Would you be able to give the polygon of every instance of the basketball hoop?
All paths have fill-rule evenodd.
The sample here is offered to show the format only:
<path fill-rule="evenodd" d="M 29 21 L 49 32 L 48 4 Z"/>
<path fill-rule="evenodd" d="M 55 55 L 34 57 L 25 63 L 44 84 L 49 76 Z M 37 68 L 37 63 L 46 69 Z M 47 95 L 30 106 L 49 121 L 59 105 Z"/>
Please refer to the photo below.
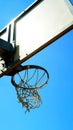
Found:
<path fill-rule="evenodd" d="M 12 76 L 11 81 L 15 88 L 17 93 L 17 97 L 19 101 L 20 102 L 21 102 L 23 107 L 25 107 L 27 111 L 30 111 L 30 109 L 38 108 L 41 104 L 41 99 L 38 93 L 38 90 L 47 84 L 49 79 L 49 75 L 46 69 L 42 68 L 42 67 L 34 65 L 29 65 L 25 66 L 21 66 L 21 70 L 18 70 L 18 72 Z"/>

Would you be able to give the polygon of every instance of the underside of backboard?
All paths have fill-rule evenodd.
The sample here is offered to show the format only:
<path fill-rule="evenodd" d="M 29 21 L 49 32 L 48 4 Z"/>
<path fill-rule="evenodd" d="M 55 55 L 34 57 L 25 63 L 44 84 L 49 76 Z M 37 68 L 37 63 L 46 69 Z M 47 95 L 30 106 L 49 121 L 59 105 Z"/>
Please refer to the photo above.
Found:
<path fill-rule="evenodd" d="M 18 16 L 8 24 L 5 28 L 0 31 L 0 38 L 12 44 L 13 48 L 15 49 L 14 56 L 13 64 L 10 64 L 6 71 L 2 72 L 0 75 L 0 77 L 4 75 L 4 74 L 8 74 L 12 71 L 18 66 L 25 61 L 35 54 L 43 49 L 47 46 L 52 43 L 57 39 L 72 29 L 73 29 L 73 6 L 69 0 L 36 0 L 32 5 L 25 10 Z"/>

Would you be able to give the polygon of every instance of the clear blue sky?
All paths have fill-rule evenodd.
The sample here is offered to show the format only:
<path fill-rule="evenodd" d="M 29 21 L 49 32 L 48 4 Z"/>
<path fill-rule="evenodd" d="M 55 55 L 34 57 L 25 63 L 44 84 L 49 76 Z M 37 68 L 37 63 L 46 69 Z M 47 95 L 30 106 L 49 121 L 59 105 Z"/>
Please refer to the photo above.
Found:
<path fill-rule="evenodd" d="M 18 102 L 15 90 L 10 81 L 11 78 L 5 76 L 0 79 L 0 129 L 3 130 L 51 130 L 73 130 L 73 30 L 72 30 L 60 38 L 52 44 L 34 56 L 24 63 L 25 64 L 34 64 L 39 65 L 45 68 L 46 68 L 49 73 L 50 77 L 50 79 L 47 86 L 40 90 L 40 94 L 43 102 L 40 108 L 32 110 L 29 114 L 27 111 L 26 115 L 24 109 Z M 1 29 L 5 26 L 14 18 L 30 4 L 34 1 L 32 0 L 11 0 L 13 1 L 5 0 L 1 0 L 0 3 L 0 29 Z"/>

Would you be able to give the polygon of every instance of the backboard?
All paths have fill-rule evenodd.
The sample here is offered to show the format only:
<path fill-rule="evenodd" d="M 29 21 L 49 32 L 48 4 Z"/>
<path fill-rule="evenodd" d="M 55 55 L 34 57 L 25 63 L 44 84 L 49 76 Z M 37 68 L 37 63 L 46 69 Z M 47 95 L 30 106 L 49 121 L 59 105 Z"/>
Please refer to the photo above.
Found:
<path fill-rule="evenodd" d="M 18 66 L 22 63 L 28 59 L 32 56 L 40 51 L 50 44 L 52 43 L 61 36 L 63 35 L 70 30 L 73 29 L 73 5 L 70 0 L 35 0 L 35 2 L 31 5 L 14 19 L 4 28 L 0 31 L 0 38 L 12 44 L 12 45 L 15 49 L 14 58 L 14 64 L 6 70 L 6 69 L 0 73 L 0 77 L 4 75 L 5 74 L 9 73 L 13 69 Z"/>

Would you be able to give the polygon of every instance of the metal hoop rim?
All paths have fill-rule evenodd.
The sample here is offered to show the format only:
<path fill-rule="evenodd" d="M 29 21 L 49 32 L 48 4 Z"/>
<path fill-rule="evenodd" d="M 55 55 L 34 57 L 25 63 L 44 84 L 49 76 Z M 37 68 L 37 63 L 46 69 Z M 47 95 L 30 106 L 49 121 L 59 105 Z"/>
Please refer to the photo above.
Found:
<path fill-rule="evenodd" d="M 38 69 L 42 70 L 46 73 L 47 77 L 47 81 L 46 79 L 45 83 L 42 83 L 44 84 L 38 87 L 29 88 L 30 89 L 38 89 L 42 88 L 46 83 L 47 85 L 47 83 L 49 79 L 49 74 L 47 70 L 40 66 L 36 65 L 24 65 L 26 66 L 21 66 L 21 69 L 17 71 L 20 72 L 24 70 L 31 69 Z M 11 83 L 15 86 L 13 87 L 19 88 L 28 89 L 28 88 L 24 88 L 20 86 L 18 86 L 14 80 L 14 76 L 17 74 L 15 73 L 16 74 L 12 75 L 11 79 Z"/>

